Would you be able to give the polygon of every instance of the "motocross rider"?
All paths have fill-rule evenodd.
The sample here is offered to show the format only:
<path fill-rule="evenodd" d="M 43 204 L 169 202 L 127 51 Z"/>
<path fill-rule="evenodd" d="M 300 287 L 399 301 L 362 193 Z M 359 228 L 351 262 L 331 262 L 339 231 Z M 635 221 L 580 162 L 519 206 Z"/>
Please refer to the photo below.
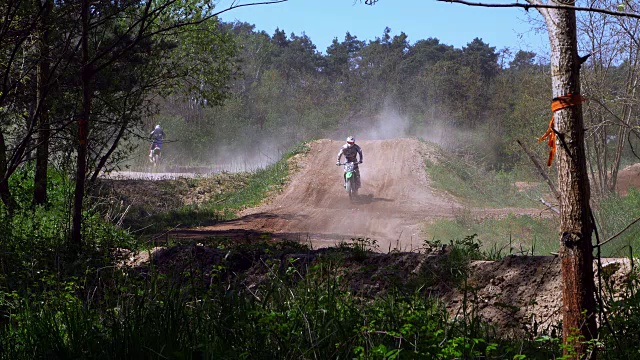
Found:
<path fill-rule="evenodd" d="M 361 187 L 360 175 L 359 171 L 358 164 L 362 164 L 363 160 L 363 155 L 361 147 L 355 143 L 355 139 L 353 136 L 349 136 L 346 140 L 346 144 L 343 145 L 338 153 L 336 165 L 340 166 L 340 160 L 343 154 L 347 162 L 354 162 L 354 172 L 356 176 L 356 189 Z M 357 155 L 359 155 L 359 161 L 357 161 Z"/>
<path fill-rule="evenodd" d="M 152 140 L 152 144 L 151 144 L 149 157 L 151 158 L 153 155 L 153 151 L 156 147 L 160 149 L 162 148 L 162 144 L 164 137 L 165 139 L 165 134 L 163 130 L 160 126 L 161 125 L 156 125 L 154 129 L 150 134 L 150 136 Z"/>

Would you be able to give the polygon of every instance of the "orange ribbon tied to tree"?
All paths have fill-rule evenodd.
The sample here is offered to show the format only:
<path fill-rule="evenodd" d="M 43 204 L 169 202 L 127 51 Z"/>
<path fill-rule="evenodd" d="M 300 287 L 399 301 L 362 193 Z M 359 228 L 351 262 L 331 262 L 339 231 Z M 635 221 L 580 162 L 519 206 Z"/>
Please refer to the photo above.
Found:
<path fill-rule="evenodd" d="M 568 94 L 570 95 L 561 96 L 553 99 L 552 104 L 552 112 L 554 113 L 559 110 L 574 106 L 586 101 L 586 99 L 579 94 L 575 95 Z M 547 140 L 547 143 L 550 148 L 550 151 L 547 163 L 547 166 L 551 166 L 551 164 L 555 156 L 556 150 L 556 134 L 554 130 L 554 114 L 550 121 L 549 126 L 547 130 L 543 136 L 538 139 L 538 143 Z"/>

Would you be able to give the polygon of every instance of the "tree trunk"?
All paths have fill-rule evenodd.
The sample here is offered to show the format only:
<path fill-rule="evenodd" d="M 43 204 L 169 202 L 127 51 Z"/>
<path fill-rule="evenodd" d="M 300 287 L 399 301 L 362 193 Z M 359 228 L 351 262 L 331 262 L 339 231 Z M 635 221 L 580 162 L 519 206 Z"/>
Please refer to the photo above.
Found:
<path fill-rule="evenodd" d="M 555 112 L 556 145 L 558 149 L 558 184 L 561 197 L 561 236 L 560 253 L 563 282 L 563 342 L 566 346 L 564 352 L 572 358 L 595 358 L 595 353 L 590 351 L 587 342 L 597 336 L 596 318 L 595 287 L 593 278 L 592 225 L 589 202 L 590 198 L 590 191 L 585 152 L 582 106 L 578 104 Z M 580 84 L 579 80 L 580 64 L 578 59 L 575 10 L 550 9 L 543 12 L 548 29 L 551 48 L 552 87 L 554 98 L 571 94 L 576 95 L 580 94 Z"/>
<path fill-rule="evenodd" d="M 46 203 L 47 197 L 47 177 L 49 150 L 50 129 L 49 124 L 49 109 L 47 100 L 50 78 L 49 35 L 48 20 L 53 4 L 52 0 L 44 0 L 44 4 L 41 5 L 40 0 L 35 0 L 38 6 L 42 6 L 45 8 L 40 19 L 39 43 L 40 57 L 37 72 L 37 105 L 36 109 L 37 125 L 37 137 L 36 164 L 34 182 L 34 191 L 33 204 L 38 205 Z"/>
<path fill-rule="evenodd" d="M 91 112 L 91 104 L 92 100 L 91 83 L 93 75 L 89 62 L 89 50 L 88 46 L 89 28 L 89 0 L 82 0 L 82 36 L 81 40 L 82 56 L 82 61 L 81 76 L 83 97 L 82 108 L 82 113 L 78 121 L 78 136 L 77 161 L 72 228 L 71 241 L 71 245 L 79 249 L 82 245 L 82 214 L 87 168 L 88 140 L 89 120 Z"/>
<path fill-rule="evenodd" d="M 121 124 L 120 129 L 108 151 L 100 158 L 96 166 L 90 179 L 90 187 L 97 179 L 97 178 L 104 167 L 106 163 L 109 158 L 117 148 L 120 140 L 124 134 L 130 122 L 126 121 Z"/>
<path fill-rule="evenodd" d="M 10 214 L 12 213 L 16 206 L 15 201 L 12 196 L 10 190 L 8 182 L 9 175 L 8 170 L 8 166 L 6 156 L 6 145 L 3 134 L 0 130 L 0 200 L 4 203 L 5 207 Z"/>

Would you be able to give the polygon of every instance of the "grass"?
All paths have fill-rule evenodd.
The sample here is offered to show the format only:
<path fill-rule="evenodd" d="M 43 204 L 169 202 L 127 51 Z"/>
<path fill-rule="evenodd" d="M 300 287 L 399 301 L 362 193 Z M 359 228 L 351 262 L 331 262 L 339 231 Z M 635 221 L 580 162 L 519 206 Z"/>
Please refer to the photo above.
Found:
<path fill-rule="evenodd" d="M 361 298 L 349 290 L 349 283 L 335 257 L 316 257 L 315 261 L 304 266 L 280 256 L 278 250 L 263 244 L 261 255 L 255 258 L 253 275 L 262 274 L 264 281 L 252 282 L 243 277 L 229 278 L 236 270 L 223 260 L 216 268 L 216 274 L 205 288 L 188 286 L 200 279 L 202 274 L 193 270 L 172 274 L 153 267 L 144 272 L 113 267 L 89 274 L 82 280 L 51 280 L 46 284 L 53 290 L 21 296 L 0 292 L 0 301 L 7 311 L 5 325 L 0 328 L 1 359 L 53 358 L 58 359 L 245 359 L 391 359 L 514 358 L 526 350 L 534 349 L 527 358 L 545 359 L 558 354 L 558 347 L 550 348 L 531 342 L 496 338 L 490 327 L 483 323 L 473 311 L 454 319 L 449 316 L 442 303 L 418 291 L 411 293 L 390 292 L 373 298 Z M 277 253 L 272 258 L 264 258 L 267 253 Z"/>
<path fill-rule="evenodd" d="M 540 197 L 543 188 L 539 186 L 533 187 L 525 192 L 519 191 L 515 185 L 516 178 L 508 172 L 486 170 L 474 163 L 444 152 L 440 152 L 437 162 L 425 160 L 426 170 L 435 188 L 445 191 L 471 206 L 488 207 L 534 207 L 539 205 L 530 199 Z"/>
<path fill-rule="evenodd" d="M 510 254 L 535 255 L 548 255 L 552 252 L 557 252 L 559 247 L 557 237 L 557 230 L 559 226 L 559 220 L 555 218 L 536 218 L 526 215 L 520 216 L 511 214 L 502 219 L 490 218 L 477 220 L 468 212 L 463 211 L 453 220 L 438 220 L 425 226 L 423 231 L 429 238 L 445 241 L 449 239 L 462 239 L 471 234 L 476 234 L 482 245 L 482 250 L 494 254 L 490 257 L 497 259 Z"/>
<path fill-rule="evenodd" d="M 635 220 L 640 217 L 640 190 L 634 189 L 630 189 L 629 193 L 623 197 L 616 195 L 612 195 L 600 201 L 600 202 L 594 210 L 594 216 L 596 220 L 601 241 L 605 241 L 620 232 Z M 602 256 L 623 257 L 631 255 L 634 257 L 640 256 L 640 223 L 635 223 L 624 232 L 603 246 L 602 251 Z M 596 240 L 594 237 L 594 244 Z"/>
<path fill-rule="evenodd" d="M 453 220 L 438 220 L 424 225 L 423 232 L 429 239 L 444 241 L 455 239 L 462 239 L 475 233 L 482 244 L 482 250 L 490 252 L 496 257 L 512 254 L 547 255 L 558 250 L 557 238 L 558 218 L 535 218 L 531 216 L 510 214 L 502 218 L 476 218 L 469 207 L 458 212 Z M 523 192 L 516 187 L 516 177 L 510 173 L 499 171 L 491 171 L 451 154 L 440 152 L 437 162 L 425 160 L 426 170 L 435 188 L 453 195 L 467 206 L 484 208 L 521 207 L 527 208 L 538 207 L 539 203 L 531 199 L 539 199 L 544 193 L 544 184 L 534 184 Z"/>
<path fill-rule="evenodd" d="M 475 219 L 470 210 L 461 210 L 453 220 L 440 220 L 424 225 L 424 232 L 428 238 L 446 241 L 452 239 L 461 239 L 475 233 L 483 244 L 483 250 L 494 252 L 495 256 L 513 254 L 547 255 L 551 252 L 557 252 L 559 247 L 558 240 L 559 218 L 537 218 L 526 216 L 509 215 L 505 218 L 495 219 Z M 540 198 L 542 194 L 541 187 L 534 187 L 526 192 L 519 192 L 514 185 L 515 180 L 510 174 L 483 170 L 451 155 L 442 154 L 442 161 L 436 162 L 426 161 L 426 167 L 435 187 L 453 195 L 470 206 L 487 207 L 506 207 L 510 206 L 531 207 L 534 203 L 530 198 Z M 626 196 L 611 195 L 594 204 L 594 215 L 600 241 L 606 241 L 640 217 L 640 191 L 632 188 Z M 640 256 L 640 221 L 603 246 L 601 255 L 607 257 Z M 593 243 L 597 240 L 594 232 Z"/>

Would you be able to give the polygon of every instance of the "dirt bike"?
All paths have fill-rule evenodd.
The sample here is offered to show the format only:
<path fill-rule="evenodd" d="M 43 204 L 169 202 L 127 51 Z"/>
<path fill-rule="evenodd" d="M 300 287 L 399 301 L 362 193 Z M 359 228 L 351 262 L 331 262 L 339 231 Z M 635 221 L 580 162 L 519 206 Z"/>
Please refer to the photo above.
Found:
<path fill-rule="evenodd" d="M 161 157 L 161 150 L 159 146 L 157 145 L 155 145 L 151 152 L 151 155 L 150 160 L 152 163 L 154 167 L 157 167 L 159 165 Z"/>
<path fill-rule="evenodd" d="M 355 199 L 357 197 L 359 188 L 357 182 L 356 176 L 358 176 L 355 171 L 357 171 L 355 162 L 346 162 L 344 163 L 340 163 L 337 165 L 344 165 L 344 186 L 351 200 Z"/>

